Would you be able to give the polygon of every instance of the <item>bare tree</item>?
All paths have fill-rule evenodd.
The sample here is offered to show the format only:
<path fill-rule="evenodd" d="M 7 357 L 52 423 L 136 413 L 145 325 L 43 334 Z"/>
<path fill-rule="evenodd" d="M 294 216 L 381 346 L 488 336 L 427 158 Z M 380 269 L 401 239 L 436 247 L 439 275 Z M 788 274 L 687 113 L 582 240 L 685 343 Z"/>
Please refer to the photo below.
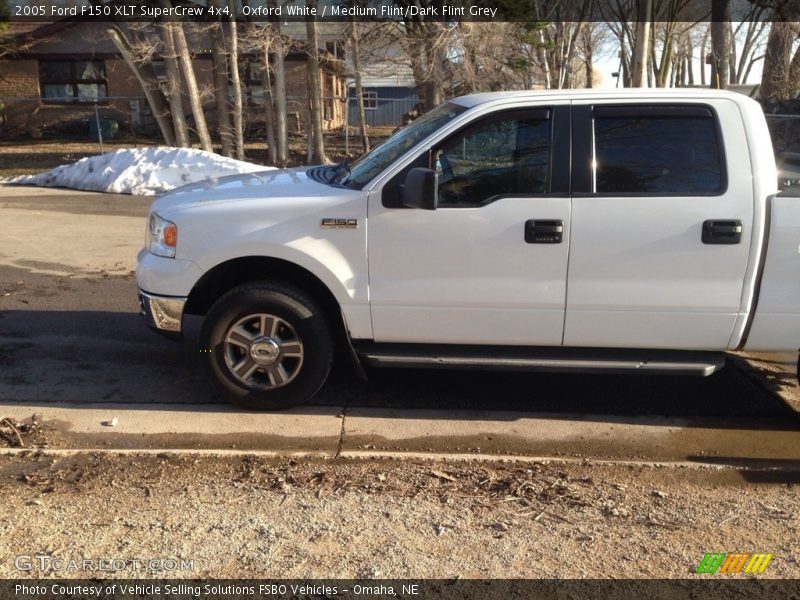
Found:
<path fill-rule="evenodd" d="M 175 132 L 175 144 L 180 147 L 190 147 L 190 143 L 187 124 L 182 99 L 180 68 L 177 60 L 173 30 L 174 24 L 170 21 L 163 21 L 160 25 L 162 43 L 164 50 L 162 54 L 166 72 L 165 91 L 169 104 Z"/>
<path fill-rule="evenodd" d="M 761 97 L 765 99 L 784 100 L 792 98 L 797 92 L 800 82 L 800 49 L 795 49 L 796 41 L 800 33 L 797 22 L 781 21 L 774 21 L 771 26 L 770 32 L 767 43 L 762 76 Z"/>
<path fill-rule="evenodd" d="M 243 161 L 245 157 L 243 131 L 243 101 L 239 65 L 238 34 L 238 21 L 237 4 L 236 0 L 229 0 L 229 8 L 231 15 L 229 34 L 230 74 L 230 78 L 233 91 L 233 122 L 236 158 Z"/>
<path fill-rule="evenodd" d="M 711 88 L 725 89 L 730 81 L 731 30 L 731 0 L 712 0 L 711 42 L 712 48 L 711 71 Z"/>
<path fill-rule="evenodd" d="M 233 156 L 234 148 L 234 136 L 228 99 L 228 58 L 224 38 L 224 25 L 219 22 L 211 25 L 209 32 L 212 48 L 213 69 L 212 73 L 214 88 L 215 102 L 217 110 L 217 119 L 222 155 L 229 157 Z M 210 0 L 210 6 L 221 11 L 224 7 L 221 0 Z"/>
<path fill-rule="evenodd" d="M 178 22 L 174 28 L 176 49 L 184 78 L 196 129 L 202 149 L 208 152 L 213 152 L 213 147 L 201 101 L 192 61 L 185 35 L 183 24 Z"/>
<path fill-rule="evenodd" d="M 764 59 L 764 51 L 768 30 L 769 23 L 767 19 L 768 10 L 764 7 L 752 3 L 743 17 L 737 24 L 731 35 L 731 62 L 730 69 L 732 82 L 742 84 L 746 83 L 755 64 Z"/>
<path fill-rule="evenodd" d="M 120 29 L 115 26 L 107 30 L 110 38 L 119 51 L 127 65 L 132 71 L 139 81 L 154 117 L 159 127 L 163 139 L 166 145 L 171 146 L 175 145 L 175 132 L 170 118 L 168 105 L 159 85 L 157 78 L 149 62 L 139 64 L 135 58 L 135 54 L 130 42 Z"/>
<path fill-rule="evenodd" d="M 595 72 L 594 67 L 595 60 L 608 51 L 608 43 L 611 32 L 603 23 L 595 21 L 588 20 L 582 23 L 577 45 L 577 54 L 579 59 L 583 64 L 585 83 L 585 87 L 591 88 L 599 83 L 599 74 Z"/>
<path fill-rule="evenodd" d="M 630 17 L 637 14 L 635 0 L 604 0 L 599 3 L 599 13 L 602 17 L 605 24 L 616 39 L 619 58 L 619 69 L 617 73 L 618 81 L 625 87 L 630 87 L 632 83 L 632 53 L 634 46 L 634 34 L 635 22 L 631 21 Z"/>
<path fill-rule="evenodd" d="M 682 69 L 680 63 L 684 52 L 682 48 L 690 32 L 697 27 L 699 23 L 707 17 L 707 13 L 695 11 L 695 3 L 691 0 L 665 0 L 657 5 L 653 14 L 654 21 L 651 27 L 651 56 L 650 60 L 653 76 L 653 81 L 656 87 L 666 87 L 674 84 Z"/>
<path fill-rule="evenodd" d="M 650 30 L 653 11 L 652 10 L 652 0 L 638 0 L 637 5 L 637 18 L 635 30 L 634 44 L 632 48 L 632 64 L 631 85 L 634 87 L 645 87 L 646 83 L 647 65 L 647 58 L 650 45 Z"/>
<path fill-rule="evenodd" d="M 710 35 L 710 25 L 705 28 L 701 43 L 701 51 L 700 55 L 701 61 L 700 63 L 701 67 L 701 86 L 706 86 L 707 83 L 706 78 L 706 62 L 708 54 L 708 43 Z"/>
<path fill-rule="evenodd" d="M 267 150 L 270 164 L 277 164 L 277 149 L 275 125 L 275 105 L 273 79 L 271 64 L 272 51 L 275 44 L 273 27 L 271 23 L 252 23 L 250 27 L 243 31 L 239 39 L 240 52 L 260 57 L 259 61 L 248 63 L 247 68 L 251 76 L 259 70 L 262 87 L 263 112 L 265 121 Z"/>
<path fill-rule="evenodd" d="M 275 116 L 273 92 L 272 79 L 269 63 L 269 47 L 263 48 L 263 64 L 261 73 L 263 94 L 266 137 L 269 161 L 273 164 L 277 163 L 275 124 Z"/>
<path fill-rule="evenodd" d="M 361 66 L 361 57 L 359 27 L 359 23 L 352 18 L 349 29 L 349 37 L 354 75 L 354 90 L 356 98 L 360 133 L 364 154 L 370 151 L 370 145 L 367 130 L 364 99 L 363 94 Z"/>
<path fill-rule="evenodd" d="M 444 98 L 445 76 L 443 65 L 449 44 L 449 35 L 452 31 L 445 24 L 428 20 L 421 14 L 416 14 L 402 21 L 394 31 L 401 33 L 396 39 L 401 43 L 412 71 L 418 96 L 425 112 L 442 102 Z M 404 10 L 412 7 L 428 10 L 433 4 L 433 0 L 394 0 Z"/>
<path fill-rule="evenodd" d="M 785 100 L 794 97 L 800 87 L 800 47 L 797 42 L 800 37 L 800 9 L 795 2 L 788 0 L 773 0 L 765 3 L 771 7 L 770 18 L 772 22 L 766 47 L 761 88 L 761 97 L 770 100 Z"/>
<path fill-rule="evenodd" d="M 306 41 L 308 90 L 310 105 L 309 162 L 316 164 L 328 162 L 324 151 L 323 128 L 323 120 L 320 81 L 319 53 L 316 21 L 312 18 L 307 18 L 306 23 L 307 43 Z M 307 5 L 310 7 L 313 0 L 307 0 Z"/>
<path fill-rule="evenodd" d="M 276 155 L 276 165 L 282 167 L 288 165 L 288 127 L 286 81 L 285 60 L 287 45 L 281 31 L 280 21 L 271 24 L 274 34 L 272 56 L 273 80 L 272 80 L 274 100 Z"/>

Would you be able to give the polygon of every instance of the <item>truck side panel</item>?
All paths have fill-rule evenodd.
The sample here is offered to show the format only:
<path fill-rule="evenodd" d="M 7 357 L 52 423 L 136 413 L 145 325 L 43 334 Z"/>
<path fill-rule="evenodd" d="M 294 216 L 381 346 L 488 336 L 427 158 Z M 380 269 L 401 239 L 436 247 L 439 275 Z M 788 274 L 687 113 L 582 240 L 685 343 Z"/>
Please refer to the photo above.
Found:
<path fill-rule="evenodd" d="M 769 237 L 759 296 L 753 321 L 745 346 L 747 350 L 778 351 L 797 350 L 800 346 L 800 197 L 780 195 L 771 199 L 771 212 Z"/>

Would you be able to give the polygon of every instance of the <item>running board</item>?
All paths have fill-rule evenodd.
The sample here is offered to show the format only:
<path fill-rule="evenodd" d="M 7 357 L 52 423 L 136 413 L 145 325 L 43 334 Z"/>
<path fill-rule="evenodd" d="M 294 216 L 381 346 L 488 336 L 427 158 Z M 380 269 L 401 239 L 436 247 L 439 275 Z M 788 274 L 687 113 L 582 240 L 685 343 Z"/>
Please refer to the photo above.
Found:
<path fill-rule="evenodd" d="M 356 350 L 364 362 L 374 367 L 475 369 L 498 370 L 600 373 L 638 373 L 708 376 L 725 366 L 725 357 L 721 353 L 681 351 L 559 348 L 478 347 L 464 346 L 423 346 L 419 345 L 356 343 Z"/>

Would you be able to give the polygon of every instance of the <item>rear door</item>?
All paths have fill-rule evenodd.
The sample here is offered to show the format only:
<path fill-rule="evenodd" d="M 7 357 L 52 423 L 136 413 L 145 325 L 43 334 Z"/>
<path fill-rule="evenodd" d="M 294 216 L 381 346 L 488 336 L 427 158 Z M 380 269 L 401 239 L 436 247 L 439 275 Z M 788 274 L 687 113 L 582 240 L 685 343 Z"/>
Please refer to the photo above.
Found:
<path fill-rule="evenodd" d="M 572 223 L 564 345 L 571 346 L 708 349 L 726 349 L 740 311 L 743 283 L 748 261 L 753 218 L 753 192 L 747 142 L 736 105 L 726 99 L 712 103 L 630 104 L 608 105 L 576 102 L 573 108 L 574 153 Z"/>

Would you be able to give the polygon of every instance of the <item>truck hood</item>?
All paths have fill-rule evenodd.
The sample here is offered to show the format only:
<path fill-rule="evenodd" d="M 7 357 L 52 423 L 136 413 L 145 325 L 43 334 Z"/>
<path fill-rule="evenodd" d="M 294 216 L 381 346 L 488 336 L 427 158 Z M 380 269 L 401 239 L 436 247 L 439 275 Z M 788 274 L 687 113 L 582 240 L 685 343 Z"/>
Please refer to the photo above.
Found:
<path fill-rule="evenodd" d="M 309 177 L 307 173 L 309 166 L 289 169 L 274 169 L 257 172 L 214 178 L 180 187 L 157 198 L 150 209 L 162 216 L 202 204 L 249 201 L 263 201 L 279 198 L 331 199 L 343 195 L 352 194 L 352 190 L 324 184 Z"/>

